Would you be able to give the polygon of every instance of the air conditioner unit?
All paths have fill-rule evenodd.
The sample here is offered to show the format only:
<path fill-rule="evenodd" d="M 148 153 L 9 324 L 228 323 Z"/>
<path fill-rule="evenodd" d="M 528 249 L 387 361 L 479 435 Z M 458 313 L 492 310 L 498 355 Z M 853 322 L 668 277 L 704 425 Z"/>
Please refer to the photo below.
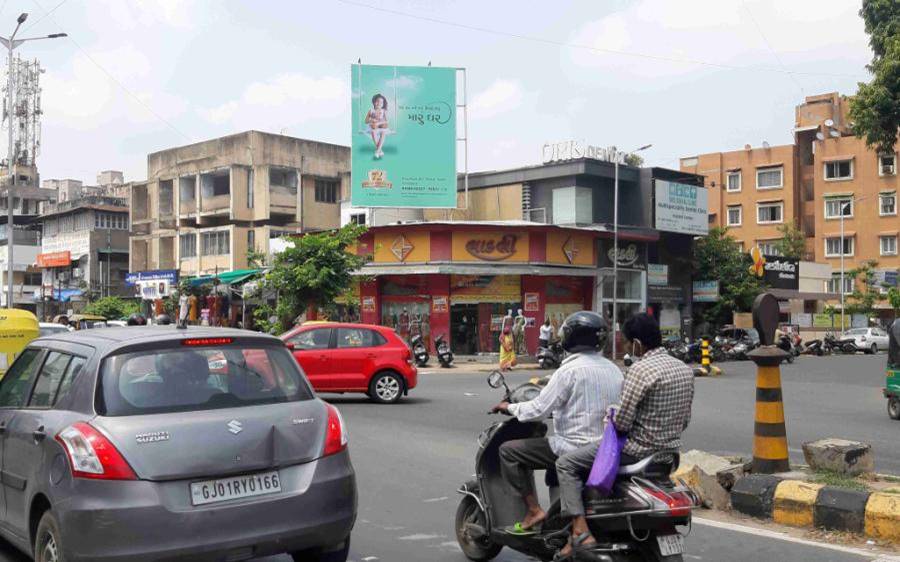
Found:
<path fill-rule="evenodd" d="M 881 169 L 882 176 L 883 175 L 894 175 L 895 173 L 895 168 L 894 164 L 882 164 Z"/>

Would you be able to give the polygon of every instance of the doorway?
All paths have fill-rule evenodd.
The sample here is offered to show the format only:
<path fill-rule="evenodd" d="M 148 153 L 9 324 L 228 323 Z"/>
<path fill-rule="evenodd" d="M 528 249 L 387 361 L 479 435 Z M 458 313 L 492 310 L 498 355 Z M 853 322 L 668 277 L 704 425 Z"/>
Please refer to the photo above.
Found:
<path fill-rule="evenodd" d="M 451 343 L 453 352 L 457 354 L 468 355 L 473 355 L 477 352 L 478 330 L 478 304 L 451 304 L 451 329 L 453 334 Z"/>

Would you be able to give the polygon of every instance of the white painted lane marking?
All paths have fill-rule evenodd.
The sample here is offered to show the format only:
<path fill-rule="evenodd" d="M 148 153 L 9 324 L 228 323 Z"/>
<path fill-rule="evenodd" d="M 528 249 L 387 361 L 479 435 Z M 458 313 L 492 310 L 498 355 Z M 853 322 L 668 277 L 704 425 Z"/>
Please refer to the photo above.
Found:
<path fill-rule="evenodd" d="M 416 541 L 429 540 L 441 538 L 445 538 L 445 535 L 431 534 L 414 534 L 405 536 L 397 537 L 398 540 L 409 541 Z"/>
<path fill-rule="evenodd" d="M 875 562 L 900 562 L 900 557 L 883 555 L 862 549 L 812 541 L 787 535 L 779 532 L 747 526 L 701 518 L 696 516 L 692 518 L 692 522 L 698 524 L 732 531 L 745 533 L 763 537 L 776 539 L 798 544 L 837 551 L 869 558 Z M 877 560 L 871 557 L 878 556 Z"/>
<path fill-rule="evenodd" d="M 445 497 L 432 498 L 423 500 L 423 503 L 431 503 L 444 501 L 448 499 L 449 498 L 445 496 Z"/>

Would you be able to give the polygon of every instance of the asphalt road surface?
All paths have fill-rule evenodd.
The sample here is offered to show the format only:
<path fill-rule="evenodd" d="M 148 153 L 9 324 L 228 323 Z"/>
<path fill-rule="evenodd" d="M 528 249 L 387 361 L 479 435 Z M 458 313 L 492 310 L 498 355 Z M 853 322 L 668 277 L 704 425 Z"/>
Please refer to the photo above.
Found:
<path fill-rule="evenodd" d="M 361 397 L 327 395 L 323 396 L 340 408 L 349 427 L 351 452 L 360 488 L 359 519 L 353 535 L 351 559 L 358 562 L 465 562 L 455 542 L 453 522 L 458 497 L 454 490 L 474 473 L 475 436 L 493 419 L 483 413 L 500 399 L 499 392 L 486 386 L 484 374 L 468 374 L 456 369 L 445 374 L 421 375 L 419 387 L 405 400 L 393 406 L 378 406 Z M 885 356 L 802 358 L 782 370 L 789 439 L 794 460 L 802 460 L 801 441 L 830 436 L 862 439 L 874 444 L 878 470 L 900 473 L 900 450 L 895 446 L 900 424 L 888 419 L 879 389 L 883 383 Z M 752 445 L 753 409 L 755 373 L 752 363 L 724 364 L 724 377 L 697 379 L 692 423 L 685 435 L 685 448 L 701 448 L 723 453 L 748 454 Z M 856 562 L 875 560 L 877 556 L 841 552 L 814 545 L 772 539 L 734 530 L 696 524 L 686 542 L 686 560 L 729 561 Z M 27 559 L 0 541 L 0 562 L 23 562 Z M 506 549 L 495 559 L 501 562 L 525 561 L 531 559 Z M 527 380 L 528 373 L 513 373 L 511 382 Z M 288 562 L 287 556 L 265 558 L 265 562 Z"/>

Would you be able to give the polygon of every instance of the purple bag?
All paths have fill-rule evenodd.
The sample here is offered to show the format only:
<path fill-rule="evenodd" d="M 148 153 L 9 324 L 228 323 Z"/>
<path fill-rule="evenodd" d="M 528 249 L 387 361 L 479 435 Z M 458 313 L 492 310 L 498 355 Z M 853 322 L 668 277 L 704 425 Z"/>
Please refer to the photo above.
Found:
<path fill-rule="evenodd" d="M 606 426 L 591 469 L 586 485 L 599 491 L 604 495 L 609 495 L 612 490 L 620 464 L 620 456 L 626 440 L 626 435 L 618 432 L 612 421 L 613 412 Z"/>

